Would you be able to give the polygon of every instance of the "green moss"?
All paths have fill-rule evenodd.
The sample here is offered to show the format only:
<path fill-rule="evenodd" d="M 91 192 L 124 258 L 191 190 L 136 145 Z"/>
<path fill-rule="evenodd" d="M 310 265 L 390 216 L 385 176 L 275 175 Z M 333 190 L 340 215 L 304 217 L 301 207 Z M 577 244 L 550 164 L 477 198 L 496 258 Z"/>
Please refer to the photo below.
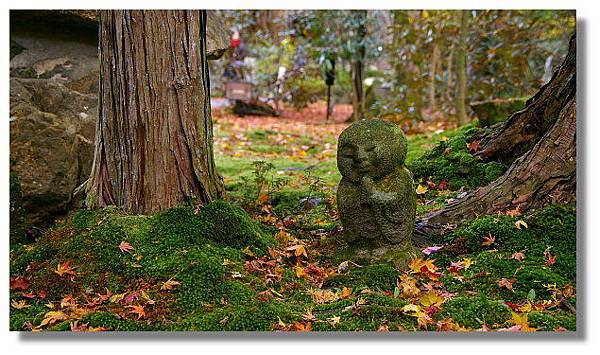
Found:
<path fill-rule="evenodd" d="M 264 235 L 257 222 L 253 221 L 245 211 L 226 202 L 218 200 L 211 203 L 203 207 L 201 216 L 206 228 L 209 232 L 207 237 L 221 244 L 233 247 L 240 248 L 249 245 L 264 250 L 271 243 L 268 238 Z"/>
<path fill-rule="evenodd" d="M 437 184 L 446 179 L 448 188 L 452 190 L 457 190 L 463 187 L 470 189 L 484 185 L 496 179 L 503 174 L 507 167 L 502 164 L 497 162 L 484 162 L 470 153 L 467 147 L 467 144 L 476 132 L 470 124 L 461 128 L 458 134 L 447 140 L 439 142 L 438 145 L 415 160 L 409 163 L 408 167 L 412 172 L 416 180 L 426 180 L 430 179 Z"/>
<path fill-rule="evenodd" d="M 11 331 L 21 331 L 25 330 L 25 323 L 30 322 L 33 324 L 39 324 L 43 318 L 44 314 L 47 312 L 47 308 L 40 302 L 29 305 L 31 306 L 26 308 L 20 309 L 16 309 L 10 306 L 10 324 L 9 326 Z"/>
<path fill-rule="evenodd" d="M 10 244 L 12 245 L 26 242 L 26 233 L 28 226 L 26 222 L 26 216 L 22 201 L 22 194 L 21 185 L 18 177 L 11 173 L 10 176 Z"/>
<path fill-rule="evenodd" d="M 185 330 L 220 331 L 269 331 L 280 319 L 285 322 L 290 322 L 292 319 L 292 310 L 288 304 L 275 301 L 261 302 L 263 301 L 254 301 L 239 305 L 231 305 L 224 308 L 218 308 L 206 313 L 197 313 L 185 319 L 184 324 Z"/>
<path fill-rule="evenodd" d="M 102 327 L 114 331 L 140 331 L 155 330 L 155 328 L 145 322 L 126 319 L 120 319 L 116 314 L 105 312 L 94 312 L 85 315 L 82 320 L 82 323 L 88 323 L 88 327 Z"/>
<path fill-rule="evenodd" d="M 362 281 L 365 283 L 364 284 L 373 289 L 385 290 L 389 291 L 394 289 L 396 285 L 396 281 L 398 277 L 398 271 L 394 267 L 389 264 L 377 264 L 366 266 L 361 272 Z"/>
<path fill-rule="evenodd" d="M 133 283 L 140 279 L 158 283 L 171 279 L 181 283 L 172 293 L 177 297 L 175 305 L 180 313 L 199 308 L 204 303 L 227 298 L 241 302 L 252 298 L 252 292 L 237 283 L 228 283 L 226 276 L 228 271 L 223 265 L 224 258 L 237 262 L 243 267 L 244 253 L 240 250 L 247 245 L 258 253 L 274 242 L 242 209 L 234 207 L 223 201 L 216 201 L 203 208 L 200 214 L 196 215 L 191 207 L 174 208 L 152 216 L 132 216 L 110 209 L 93 212 L 80 212 L 53 229 L 49 234 L 31 248 L 20 246 L 13 248 L 10 271 L 15 275 L 21 274 L 29 265 L 35 264 L 31 286 L 33 290 L 46 289 L 50 298 L 57 298 L 69 293 L 79 294 L 84 286 L 100 292 L 107 288 L 114 292 L 123 292 Z M 76 282 L 70 282 L 69 278 L 57 276 L 52 270 L 69 259 L 76 268 Z M 130 243 L 134 250 L 122 253 L 118 245 L 124 241 Z"/>
<path fill-rule="evenodd" d="M 443 305 L 443 310 L 436 315 L 436 319 L 443 319 L 449 317 L 453 319 L 457 324 L 475 329 L 479 328 L 484 324 L 490 326 L 501 325 L 511 318 L 511 313 L 509 308 L 500 301 L 487 299 L 484 295 L 479 297 L 455 297 Z"/>
<path fill-rule="evenodd" d="M 528 321 L 531 326 L 539 330 L 548 331 L 553 331 L 560 327 L 564 328 L 571 331 L 576 331 L 576 315 L 572 314 L 559 314 L 555 315 L 547 314 L 539 312 L 531 312 L 528 316 Z"/>

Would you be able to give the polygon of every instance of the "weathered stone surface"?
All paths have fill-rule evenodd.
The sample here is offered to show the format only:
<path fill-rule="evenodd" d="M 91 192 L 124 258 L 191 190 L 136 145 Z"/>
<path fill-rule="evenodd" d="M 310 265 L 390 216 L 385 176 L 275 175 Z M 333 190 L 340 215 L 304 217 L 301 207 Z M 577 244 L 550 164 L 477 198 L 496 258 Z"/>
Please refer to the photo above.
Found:
<path fill-rule="evenodd" d="M 10 84 L 10 172 L 20 181 L 22 205 L 27 214 L 28 223 L 35 225 L 42 225 L 67 209 L 73 204 L 73 190 L 88 177 L 93 157 L 92 153 L 96 114 L 97 95 L 79 93 L 55 81 L 44 79 L 22 79 L 12 78 Z"/>
<path fill-rule="evenodd" d="M 95 34 L 97 42 L 98 24 L 97 10 L 13 10 L 11 13 L 11 26 L 15 23 L 20 24 L 25 23 L 31 25 L 53 24 L 73 32 L 79 32 L 76 30 L 83 30 Z M 219 59 L 229 47 L 229 34 L 218 13 L 214 11 L 207 11 L 207 56 L 209 60 Z"/>
<path fill-rule="evenodd" d="M 343 131 L 339 137 L 337 163 L 342 179 L 338 187 L 337 200 L 341 221 L 344 228 L 344 236 L 350 246 L 367 246 L 372 251 L 386 245 L 398 245 L 398 249 L 412 249 L 411 239 L 415 221 L 416 205 L 415 189 L 412 175 L 404 164 L 407 151 L 407 141 L 401 129 L 394 124 L 381 120 L 362 120 L 353 124 Z"/>

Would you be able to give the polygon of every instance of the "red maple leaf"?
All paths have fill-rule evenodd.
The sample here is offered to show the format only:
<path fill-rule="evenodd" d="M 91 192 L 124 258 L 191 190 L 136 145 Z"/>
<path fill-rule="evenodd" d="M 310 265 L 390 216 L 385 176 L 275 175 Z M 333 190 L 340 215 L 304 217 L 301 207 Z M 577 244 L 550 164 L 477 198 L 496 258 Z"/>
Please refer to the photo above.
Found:
<path fill-rule="evenodd" d="M 17 277 L 10 280 L 10 290 L 25 290 L 29 287 L 30 283 L 29 280 L 22 276 Z"/>

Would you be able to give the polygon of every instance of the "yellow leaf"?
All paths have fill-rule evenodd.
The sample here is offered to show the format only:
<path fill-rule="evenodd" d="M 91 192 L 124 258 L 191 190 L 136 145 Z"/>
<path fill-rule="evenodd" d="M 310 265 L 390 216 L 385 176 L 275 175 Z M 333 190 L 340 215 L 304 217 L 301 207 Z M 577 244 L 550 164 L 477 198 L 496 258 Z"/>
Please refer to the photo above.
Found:
<path fill-rule="evenodd" d="M 246 246 L 242 251 L 243 251 L 243 253 L 251 257 L 255 257 L 256 256 L 249 247 L 250 246 Z"/>
<path fill-rule="evenodd" d="M 462 262 L 465 269 L 469 268 L 471 265 L 475 263 L 475 261 L 469 258 L 464 258 Z"/>
<path fill-rule="evenodd" d="M 401 310 L 406 313 L 411 312 L 418 312 L 420 311 L 420 307 L 418 305 L 412 304 L 408 304 L 403 307 L 402 308 Z"/>
<path fill-rule="evenodd" d="M 444 298 L 438 295 L 433 291 L 430 291 L 424 295 L 420 298 L 420 304 L 426 307 L 434 306 L 439 307 L 445 300 Z"/>
<path fill-rule="evenodd" d="M 316 304 L 323 304 L 331 302 L 336 301 L 340 298 L 338 294 L 330 290 L 312 289 L 313 290 L 309 290 L 309 293 Z"/>
<path fill-rule="evenodd" d="M 402 297 L 408 298 L 417 297 L 422 291 L 416 286 L 417 281 L 413 278 L 408 275 L 404 274 L 400 276 L 400 281 L 396 283 L 401 292 Z"/>
<path fill-rule="evenodd" d="M 154 304 L 155 302 L 155 301 L 151 299 L 147 293 L 143 290 L 142 289 L 140 293 L 142 298 L 146 300 L 148 304 Z"/>
<path fill-rule="evenodd" d="M 303 255 L 303 256 L 307 257 L 307 253 L 306 248 L 302 245 L 298 244 L 298 245 L 291 246 L 286 249 L 286 250 L 291 251 L 293 251 L 295 256 L 298 257 Z"/>
<path fill-rule="evenodd" d="M 307 274 L 302 266 L 296 266 L 295 268 L 296 276 L 299 278 L 308 277 L 309 275 Z"/>
<path fill-rule="evenodd" d="M 165 281 L 161 287 L 161 290 L 171 290 L 176 286 L 180 285 L 180 282 L 170 279 L 166 281 Z"/>
<path fill-rule="evenodd" d="M 526 314 L 520 315 L 514 312 L 511 312 L 513 318 L 507 321 L 516 325 L 520 326 L 520 330 L 524 332 L 532 332 L 537 330 L 538 329 L 529 326 L 528 321 L 528 315 Z"/>
<path fill-rule="evenodd" d="M 339 316 L 336 316 L 332 317 L 327 319 L 327 320 L 330 325 L 334 327 L 335 327 L 340 323 L 341 319 L 341 317 Z"/>
<path fill-rule="evenodd" d="M 528 228 L 528 227 L 527 223 L 522 220 L 519 220 L 515 222 L 515 226 L 519 229 L 522 229 L 522 227 L 526 229 Z"/>
<path fill-rule="evenodd" d="M 235 262 L 229 261 L 231 260 L 225 258 L 222 264 L 224 266 L 236 265 L 235 264 Z"/>
<path fill-rule="evenodd" d="M 44 318 L 40 324 L 40 326 L 49 325 L 53 324 L 59 321 L 65 320 L 68 318 L 66 314 L 61 311 L 49 311 L 44 317 Z"/>
<path fill-rule="evenodd" d="M 115 294 L 109 298 L 109 301 L 112 303 L 117 303 L 123 299 L 125 295 L 125 293 L 121 293 L 119 294 Z"/>
<path fill-rule="evenodd" d="M 16 300 L 12 300 L 11 302 L 11 306 L 16 309 L 23 309 L 29 307 L 31 306 L 27 304 L 25 300 L 21 300 L 17 301 Z"/>
<path fill-rule="evenodd" d="M 420 184 L 419 184 L 416 189 L 416 194 L 420 195 L 425 194 L 428 190 L 428 188 L 427 187 Z"/>

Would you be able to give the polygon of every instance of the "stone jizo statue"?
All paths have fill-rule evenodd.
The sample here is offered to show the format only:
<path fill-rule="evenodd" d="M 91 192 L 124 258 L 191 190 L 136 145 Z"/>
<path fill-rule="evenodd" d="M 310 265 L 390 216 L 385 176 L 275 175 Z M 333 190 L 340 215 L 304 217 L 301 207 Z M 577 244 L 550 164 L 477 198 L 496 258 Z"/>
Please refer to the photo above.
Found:
<path fill-rule="evenodd" d="M 415 221 L 416 205 L 416 197 L 415 188 L 411 172 L 404 166 L 407 152 L 407 141 L 401 129 L 396 125 L 387 121 L 372 119 L 363 119 L 346 128 L 339 137 L 337 157 L 337 164 L 342 177 L 337 193 L 337 201 L 345 238 L 350 245 L 369 245 L 374 246 L 396 244 L 410 245 Z"/>

